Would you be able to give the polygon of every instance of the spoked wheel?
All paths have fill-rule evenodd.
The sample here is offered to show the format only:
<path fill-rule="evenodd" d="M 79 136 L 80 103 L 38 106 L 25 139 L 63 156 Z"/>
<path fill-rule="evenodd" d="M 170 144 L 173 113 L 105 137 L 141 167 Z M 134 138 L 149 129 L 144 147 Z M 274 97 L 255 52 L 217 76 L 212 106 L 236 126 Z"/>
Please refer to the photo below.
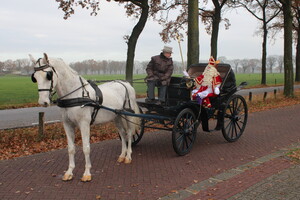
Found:
<path fill-rule="evenodd" d="M 198 125 L 199 124 L 193 111 L 189 108 L 185 108 L 180 112 L 175 121 L 172 132 L 172 141 L 174 150 L 177 154 L 182 156 L 190 152 L 196 138 L 196 134 Z"/>
<path fill-rule="evenodd" d="M 238 95 L 234 95 L 229 98 L 224 111 L 224 122 L 222 130 L 223 135 L 225 139 L 229 142 L 234 142 L 238 140 L 243 133 L 245 129 L 247 123 L 248 111 L 247 105 L 245 100 L 242 96 Z"/>
<path fill-rule="evenodd" d="M 138 128 L 135 130 L 135 134 L 133 136 L 132 146 L 133 146 L 137 145 L 142 138 L 142 137 L 144 133 L 144 127 L 145 121 L 142 117 L 140 120 L 140 124 Z M 140 113 L 143 113 L 141 107 L 140 109 Z"/>

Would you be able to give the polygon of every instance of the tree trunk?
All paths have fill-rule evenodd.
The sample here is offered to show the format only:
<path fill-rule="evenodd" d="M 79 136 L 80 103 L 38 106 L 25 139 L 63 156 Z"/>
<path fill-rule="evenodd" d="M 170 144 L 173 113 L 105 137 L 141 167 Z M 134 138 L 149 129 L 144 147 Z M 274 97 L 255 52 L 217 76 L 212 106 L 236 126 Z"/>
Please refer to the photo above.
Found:
<path fill-rule="evenodd" d="M 212 23 L 212 27 L 211 44 L 211 56 L 213 56 L 217 61 L 217 56 L 218 40 L 219 26 L 221 18 L 221 9 L 220 7 L 216 7 Z"/>
<path fill-rule="evenodd" d="M 286 97 L 290 97 L 294 96 L 294 86 L 293 88 L 294 82 L 293 72 L 292 51 L 292 19 L 291 4 L 291 0 L 284 0 L 286 1 L 281 1 L 283 6 L 284 22 L 284 73 L 284 94 Z"/>
<path fill-rule="evenodd" d="M 262 52 L 262 72 L 261 70 L 262 76 L 261 83 L 262 85 L 266 85 L 266 65 L 267 49 L 267 35 L 268 33 L 267 26 L 266 22 L 263 22 L 263 35 Z"/>
<path fill-rule="evenodd" d="M 298 36 L 297 40 L 296 55 L 296 65 L 295 80 L 296 82 L 300 82 L 300 19 L 298 19 L 298 27 L 297 34 L 298 32 L 297 38 Z"/>
<path fill-rule="evenodd" d="M 194 0 L 188 0 L 188 42 L 187 59 L 187 63 L 188 67 L 192 64 L 199 63 L 199 16 L 198 5 L 198 1 Z"/>
<path fill-rule="evenodd" d="M 138 22 L 133 29 L 133 30 L 130 36 L 127 44 L 128 46 L 127 52 L 126 69 L 126 80 L 130 82 L 132 85 L 133 79 L 133 71 L 135 52 L 136 46 L 139 36 L 143 30 L 148 18 L 149 9 L 148 0 L 143 0 L 142 2 L 142 6 L 141 8 L 142 10 L 140 18 Z"/>

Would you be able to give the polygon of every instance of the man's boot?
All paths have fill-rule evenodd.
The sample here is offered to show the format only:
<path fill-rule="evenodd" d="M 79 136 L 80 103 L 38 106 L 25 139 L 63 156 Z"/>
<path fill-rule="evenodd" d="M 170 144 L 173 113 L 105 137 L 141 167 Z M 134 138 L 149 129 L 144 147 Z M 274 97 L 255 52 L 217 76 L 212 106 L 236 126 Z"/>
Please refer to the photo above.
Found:
<path fill-rule="evenodd" d="M 161 101 L 161 104 L 164 104 L 166 100 L 167 85 L 166 87 L 166 85 L 162 85 L 161 87 L 160 85 L 159 92 L 159 96 L 158 97 L 160 103 Z"/>

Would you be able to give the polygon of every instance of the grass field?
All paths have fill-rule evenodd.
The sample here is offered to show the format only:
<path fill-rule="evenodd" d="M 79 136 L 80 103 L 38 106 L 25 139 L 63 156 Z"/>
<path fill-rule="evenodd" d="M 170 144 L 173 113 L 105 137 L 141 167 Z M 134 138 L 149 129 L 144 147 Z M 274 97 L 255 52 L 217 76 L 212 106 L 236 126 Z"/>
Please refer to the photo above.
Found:
<path fill-rule="evenodd" d="M 38 98 L 37 85 L 31 82 L 30 76 L 24 76 L 7 75 L 3 76 L 0 76 L 0 109 L 9 107 L 22 105 L 30 103 L 37 103 Z M 260 74 L 236 74 L 237 85 L 243 81 L 249 82 L 247 87 L 252 87 L 256 86 L 260 84 L 261 76 Z M 124 80 L 126 75 L 88 75 L 83 77 L 92 80 Z M 284 74 L 267 74 L 267 85 L 282 85 L 284 80 Z M 146 92 L 146 86 L 143 80 L 138 80 L 134 82 L 134 87 L 138 95 L 144 95 Z M 145 78 L 145 75 L 135 75 L 133 79 L 141 79 Z M 174 75 L 177 76 L 182 76 L 180 75 Z"/>

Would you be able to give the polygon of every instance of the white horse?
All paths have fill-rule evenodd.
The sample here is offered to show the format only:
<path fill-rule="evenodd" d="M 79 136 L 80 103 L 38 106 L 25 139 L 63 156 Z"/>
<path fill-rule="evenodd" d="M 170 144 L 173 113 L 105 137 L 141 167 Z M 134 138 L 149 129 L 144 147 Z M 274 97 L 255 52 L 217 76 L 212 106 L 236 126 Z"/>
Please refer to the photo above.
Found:
<path fill-rule="evenodd" d="M 111 111 L 101 108 L 98 110 L 91 106 L 80 106 L 88 103 L 82 100 L 93 100 L 95 104 L 98 101 L 96 93 L 92 86 L 85 79 L 80 76 L 60 59 L 48 59 L 48 55 L 44 53 L 44 57 L 36 60 L 29 54 L 31 60 L 35 65 L 34 69 L 35 71 L 32 75 L 32 80 L 38 84 L 39 96 L 38 104 L 49 107 L 52 94 L 52 90 L 56 90 L 58 96 L 58 100 L 65 101 L 65 105 L 61 109 L 63 125 L 67 136 L 69 159 L 69 166 L 63 177 L 64 182 L 73 179 L 73 170 L 75 166 L 74 158 L 75 154 L 74 135 L 74 130 L 77 126 L 81 133 L 83 146 L 83 150 L 85 157 L 85 170 L 81 180 L 85 182 L 92 180 L 90 171 L 91 167 L 90 154 L 90 124 L 92 119 L 95 124 L 108 122 L 114 120 L 122 141 L 122 148 L 121 153 L 117 161 L 119 162 L 130 163 L 132 159 L 131 156 L 132 150 L 131 146 L 133 133 L 138 130 L 139 118 L 121 115 Z M 120 81 L 113 81 L 102 84 L 98 86 L 103 94 L 103 100 L 102 105 L 109 108 L 121 110 L 131 108 L 137 115 L 139 112 L 139 108 L 136 102 L 136 96 L 134 88 L 128 82 Z M 96 117 L 92 117 L 93 113 L 96 114 Z M 70 98 L 74 100 L 69 102 Z M 72 106 L 67 104 L 73 103 Z"/>

